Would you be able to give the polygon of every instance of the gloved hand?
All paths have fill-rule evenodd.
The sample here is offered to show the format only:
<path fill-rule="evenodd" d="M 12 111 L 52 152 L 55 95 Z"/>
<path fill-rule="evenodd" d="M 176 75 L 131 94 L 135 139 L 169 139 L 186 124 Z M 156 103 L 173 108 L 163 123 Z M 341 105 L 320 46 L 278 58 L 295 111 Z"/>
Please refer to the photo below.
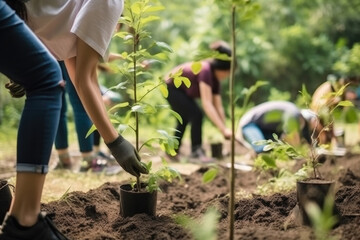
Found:
<path fill-rule="evenodd" d="M 121 136 L 120 135 L 117 139 L 110 143 L 106 144 L 110 150 L 112 154 L 121 167 L 126 171 L 131 174 L 137 177 L 139 177 L 141 173 L 146 174 L 148 174 L 148 170 L 142 165 L 140 161 L 140 157 L 135 149 L 131 143 L 130 143 L 125 139 Z"/>
<path fill-rule="evenodd" d="M 16 98 L 20 98 L 24 96 L 25 94 L 25 89 L 21 85 L 14 82 L 10 80 L 11 81 L 5 84 L 5 88 L 7 88 L 12 97 Z"/>

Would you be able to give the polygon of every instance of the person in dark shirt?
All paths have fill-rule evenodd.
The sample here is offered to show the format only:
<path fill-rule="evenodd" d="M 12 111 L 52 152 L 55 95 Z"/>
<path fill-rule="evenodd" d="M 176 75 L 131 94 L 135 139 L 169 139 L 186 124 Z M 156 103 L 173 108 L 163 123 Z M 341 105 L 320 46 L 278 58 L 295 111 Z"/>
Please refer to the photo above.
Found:
<path fill-rule="evenodd" d="M 189 79 L 191 83 L 190 88 L 182 84 L 176 88 L 174 82 L 174 77 L 170 74 L 167 83 L 169 94 L 167 99 L 173 110 L 177 112 L 182 117 L 183 123 L 178 122 L 175 134 L 179 141 L 179 148 L 176 150 L 179 151 L 184 132 L 188 124 L 191 124 L 191 158 L 204 163 L 214 160 L 207 157 L 202 146 L 202 133 L 203 111 L 195 100 L 200 99 L 203 110 L 209 118 L 221 132 L 225 139 L 229 139 L 232 134 L 231 130 L 226 127 L 224 110 L 220 93 L 221 91 L 220 82 L 228 78 L 230 74 L 231 59 L 224 60 L 216 58 L 201 61 L 201 70 L 197 75 L 191 70 L 192 62 L 182 64 L 174 68 L 172 73 L 176 73 L 178 70 L 182 70 L 181 76 Z M 222 41 L 218 41 L 210 45 L 211 49 L 229 57 L 231 56 L 231 50 L 227 43 Z"/>

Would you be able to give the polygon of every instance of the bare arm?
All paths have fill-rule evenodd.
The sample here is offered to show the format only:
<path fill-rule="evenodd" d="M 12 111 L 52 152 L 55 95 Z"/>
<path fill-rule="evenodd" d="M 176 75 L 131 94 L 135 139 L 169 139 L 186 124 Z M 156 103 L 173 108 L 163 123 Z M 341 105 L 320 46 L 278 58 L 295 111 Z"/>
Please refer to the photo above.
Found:
<path fill-rule="evenodd" d="M 221 119 L 225 126 L 226 121 L 225 114 L 222 102 L 221 96 L 218 94 L 214 95 L 213 96 L 213 102 L 216 109 Z"/>
<path fill-rule="evenodd" d="M 116 129 L 112 125 L 108 117 L 106 109 L 102 99 L 97 79 L 97 75 L 96 71 L 99 57 L 98 53 L 80 39 L 78 39 L 77 50 L 77 57 L 65 61 L 65 63 L 71 79 L 86 111 L 106 143 L 114 141 L 118 136 Z"/>
<path fill-rule="evenodd" d="M 97 72 L 96 72 L 99 56 L 97 52 L 80 39 L 77 40 L 77 56 L 71 59 L 65 61 L 70 77 L 85 109 L 92 121 L 103 138 L 105 143 L 111 151 L 112 154 L 116 160 L 124 170 L 137 177 L 139 177 L 141 173 L 148 173 L 147 169 L 140 163 L 140 157 L 134 147 L 128 141 L 118 134 L 116 130 L 113 126 L 107 113 L 106 108 L 103 102 L 97 79 Z"/>
<path fill-rule="evenodd" d="M 199 84 L 201 99 L 203 107 L 204 110 L 206 114 L 216 127 L 221 131 L 223 135 L 227 138 L 229 137 L 229 129 L 226 128 L 225 123 L 223 120 L 223 118 L 219 113 L 216 107 L 215 106 L 212 92 L 210 86 L 203 82 L 200 82 Z M 222 109 L 222 113 L 223 115 L 223 111 Z M 231 131 L 230 134 L 231 136 Z"/>

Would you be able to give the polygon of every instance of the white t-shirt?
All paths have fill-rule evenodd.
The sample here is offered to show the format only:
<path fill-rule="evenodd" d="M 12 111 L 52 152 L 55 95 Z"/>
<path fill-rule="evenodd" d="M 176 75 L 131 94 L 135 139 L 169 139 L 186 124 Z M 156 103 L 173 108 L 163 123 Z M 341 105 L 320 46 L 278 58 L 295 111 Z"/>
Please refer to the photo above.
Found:
<path fill-rule="evenodd" d="M 33 0 L 26 3 L 28 14 L 28 25 L 47 47 L 57 60 L 64 60 L 76 56 L 76 41 L 78 37 L 100 54 L 103 59 L 107 59 L 106 53 L 115 29 L 117 23 L 123 10 L 123 0 Z"/>

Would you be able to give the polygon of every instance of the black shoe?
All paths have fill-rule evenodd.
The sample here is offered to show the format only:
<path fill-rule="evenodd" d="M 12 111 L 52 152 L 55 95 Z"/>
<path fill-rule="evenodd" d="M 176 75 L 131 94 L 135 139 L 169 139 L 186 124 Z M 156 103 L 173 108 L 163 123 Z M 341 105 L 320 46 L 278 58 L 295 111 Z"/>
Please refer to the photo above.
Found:
<path fill-rule="evenodd" d="M 30 227 L 24 227 L 20 226 L 17 220 L 12 216 L 8 214 L 6 216 L 2 226 L 0 228 L 0 240 L 68 240 L 55 226 L 51 221 L 46 215 L 45 213 L 40 213 L 37 222 L 34 226 Z"/>

